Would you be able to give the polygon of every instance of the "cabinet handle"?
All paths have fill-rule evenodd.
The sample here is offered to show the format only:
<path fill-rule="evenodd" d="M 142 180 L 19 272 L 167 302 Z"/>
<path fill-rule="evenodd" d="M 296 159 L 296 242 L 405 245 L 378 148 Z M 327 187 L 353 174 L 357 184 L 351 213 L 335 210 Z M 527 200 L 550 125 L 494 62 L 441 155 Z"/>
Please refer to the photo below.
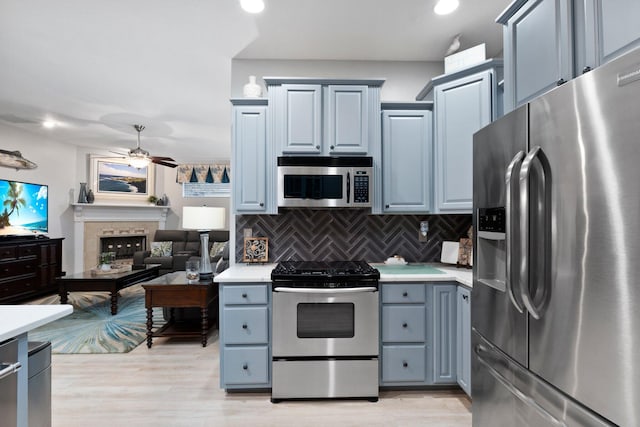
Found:
<path fill-rule="evenodd" d="M 462 295 L 462 297 L 464 300 L 468 300 L 468 295 Z"/>
<path fill-rule="evenodd" d="M 401 324 L 403 325 L 402 326 L 403 328 L 407 328 L 408 326 L 409 325 L 405 322 Z"/>
<path fill-rule="evenodd" d="M 562 84 L 566 83 L 566 80 L 562 78 L 557 81 L 557 86 L 561 86 Z"/>
<path fill-rule="evenodd" d="M 245 322 L 242 326 L 242 328 L 246 330 L 248 327 L 246 323 Z"/>
<path fill-rule="evenodd" d="M 584 74 L 592 70 L 593 69 L 589 66 L 585 66 L 582 71 L 583 75 Z"/>
<path fill-rule="evenodd" d="M 242 367 L 243 370 L 248 370 L 248 364 L 246 363 L 244 363 Z"/>
<path fill-rule="evenodd" d="M 408 363 L 405 361 L 404 360 L 402 364 L 403 368 L 407 368 L 408 367 Z"/>
<path fill-rule="evenodd" d="M 389 204 L 386 204 L 385 207 L 386 208 L 388 209 L 390 206 Z"/>

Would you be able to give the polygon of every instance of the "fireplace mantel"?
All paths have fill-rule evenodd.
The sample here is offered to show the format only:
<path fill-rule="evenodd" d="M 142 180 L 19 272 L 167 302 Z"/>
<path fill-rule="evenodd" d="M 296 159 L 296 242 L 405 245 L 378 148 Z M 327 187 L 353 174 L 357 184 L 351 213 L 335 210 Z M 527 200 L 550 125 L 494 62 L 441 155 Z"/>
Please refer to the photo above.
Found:
<path fill-rule="evenodd" d="M 155 223 L 158 229 L 165 229 L 166 221 L 168 214 L 171 209 L 170 206 L 140 205 L 124 204 L 88 204 L 75 203 L 71 204 L 74 214 L 74 245 L 76 249 L 74 256 L 74 271 L 79 272 L 85 270 L 89 267 L 85 265 L 85 258 L 87 250 L 86 244 L 87 238 L 91 239 L 96 236 L 85 236 L 85 227 L 86 223 L 128 223 L 130 224 L 138 222 Z M 92 246 L 91 250 L 96 251 Z"/>

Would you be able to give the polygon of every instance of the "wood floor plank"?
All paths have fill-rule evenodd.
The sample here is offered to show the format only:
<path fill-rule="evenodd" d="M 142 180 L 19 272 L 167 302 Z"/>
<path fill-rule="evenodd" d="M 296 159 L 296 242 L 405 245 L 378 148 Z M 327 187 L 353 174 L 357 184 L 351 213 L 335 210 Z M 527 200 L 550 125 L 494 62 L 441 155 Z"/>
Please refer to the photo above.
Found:
<path fill-rule="evenodd" d="M 382 391 L 378 403 L 354 400 L 308 401 L 286 401 L 272 405 L 269 393 L 227 393 L 219 387 L 219 349 L 216 331 L 212 331 L 207 348 L 202 347 L 199 339 L 155 338 L 151 350 L 142 344 L 128 354 L 90 354 L 52 355 L 52 392 L 53 426 L 65 427 L 162 426 L 180 427 L 239 426 L 341 426 L 422 426 L 467 427 L 471 425 L 471 403 L 461 391 Z"/>

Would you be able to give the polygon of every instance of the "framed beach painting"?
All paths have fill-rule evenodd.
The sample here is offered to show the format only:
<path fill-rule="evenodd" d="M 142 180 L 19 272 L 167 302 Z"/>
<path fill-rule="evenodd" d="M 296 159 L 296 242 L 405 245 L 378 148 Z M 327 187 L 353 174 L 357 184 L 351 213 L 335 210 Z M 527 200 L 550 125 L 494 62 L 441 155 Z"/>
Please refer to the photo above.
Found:
<path fill-rule="evenodd" d="M 90 162 L 90 172 L 91 188 L 94 193 L 96 201 L 109 202 L 109 201 L 121 203 L 125 202 L 146 203 L 149 196 L 154 194 L 155 187 L 154 176 L 154 165 L 152 162 L 146 167 L 139 169 L 129 165 L 127 158 L 111 158 L 102 156 L 92 155 Z"/>

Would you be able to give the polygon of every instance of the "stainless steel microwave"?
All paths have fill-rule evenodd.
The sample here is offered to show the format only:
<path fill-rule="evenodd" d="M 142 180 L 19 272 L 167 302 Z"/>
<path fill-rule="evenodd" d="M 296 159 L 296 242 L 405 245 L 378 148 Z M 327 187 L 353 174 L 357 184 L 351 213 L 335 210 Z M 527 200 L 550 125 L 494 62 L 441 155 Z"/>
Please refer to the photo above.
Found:
<path fill-rule="evenodd" d="M 293 156 L 289 157 L 278 157 L 278 207 L 341 208 L 371 208 L 373 163 L 372 157 L 312 157 Z"/>

